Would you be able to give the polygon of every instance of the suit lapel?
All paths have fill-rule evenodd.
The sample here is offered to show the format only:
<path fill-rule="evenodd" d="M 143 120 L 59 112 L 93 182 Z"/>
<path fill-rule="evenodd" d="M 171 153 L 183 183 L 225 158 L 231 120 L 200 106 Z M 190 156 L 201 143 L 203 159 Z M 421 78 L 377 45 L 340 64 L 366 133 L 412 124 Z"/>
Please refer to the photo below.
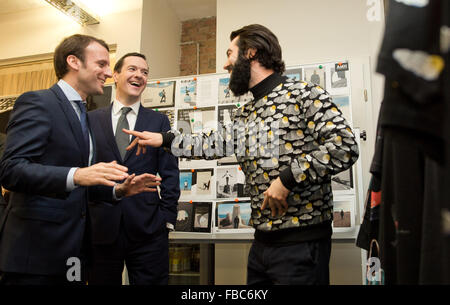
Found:
<path fill-rule="evenodd" d="M 60 105 L 65 115 L 77 142 L 80 149 L 83 152 L 87 151 L 87 148 L 85 144 L 82 132 L 81 125 L 80 121 L 77 115 L 70 102 L 57 84 L 54 84 L 50 89 L 57 97 Z M 87 165 L 88 161 L 89 154 L 81 153 L 83 162 Z"/>

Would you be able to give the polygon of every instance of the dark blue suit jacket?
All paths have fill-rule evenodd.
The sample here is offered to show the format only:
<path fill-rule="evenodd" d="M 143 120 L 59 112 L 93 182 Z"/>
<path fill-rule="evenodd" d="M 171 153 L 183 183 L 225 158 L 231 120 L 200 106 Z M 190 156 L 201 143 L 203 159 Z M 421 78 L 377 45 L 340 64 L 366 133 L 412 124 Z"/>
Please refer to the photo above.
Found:
<path fill-rule="evenodd" d="M 86 187 L 79 187 L 70 192 L 65 192 L 67 176 L 71 167 L 84 167 L 88 165 L 88 154 L 83 139 L 80 122 L 72 106 L 58 85 L 54 85 L 51 89 L 27 92 L 17 99 L 8 125 L 5 151 L 1 163 L 0 176 L 3 187 L 11 191 L 9 205 L 0 220 L 0 270 L 7 272 L 14 272 L 34 274 L 65 274 L 68 268 L 67 259 L 71 257 L 79 257 L 86 225 L 86 215 L 88 196 Z"/>
<path fill-rule="evenodd" d="M 97 244 L 109 244 L 114 242 L 118 235 L 121 221 L 122 219 L 126 235 L 133 241 L 138 242 L 149 238 L 154 234 L 162 233 L 167 234 L 166 227 L 167 221 L 175 226 L 177 210 L 177 205 L 180 194 L 178 160 L 173 155 L 161 148 L 154 148 L 148 147 L 146 154 L 136 155 L 136 147 L 127 153 L 122 161 L 114 136 L 111 115 L 112 105 L 88 113 L 92 131 L 95 135 L 96 149 L 96 162 L 109 162 L 115 160 L 128 168 L 128 173 L 139 175 L 144 173 L 159 174 L 162 179 L 160 187 L 161 191 L 161 199 L 157 192 L 143 193 L 124 198 L 116 205 L 106 201 L 91 201 L 89 207 L 92 226 L 92 243 Z M 170 130 L 170 123 L 166 116 L 158 112 L 140 106 L 134 130 L 158 132 Z M 108 191 L 112 193 L 112 187 Z"/>

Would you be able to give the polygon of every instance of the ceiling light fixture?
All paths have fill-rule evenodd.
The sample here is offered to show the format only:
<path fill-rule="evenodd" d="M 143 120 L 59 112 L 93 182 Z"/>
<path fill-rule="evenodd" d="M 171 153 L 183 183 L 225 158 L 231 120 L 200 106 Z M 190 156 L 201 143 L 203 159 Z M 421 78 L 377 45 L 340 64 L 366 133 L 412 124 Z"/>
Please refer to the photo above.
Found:
<path fill-rule="evenodd" d="M 83 26 L 87 25 L 91 25 L 100 23 L 98 17 L 91 13 L 88 13 L 85 8 L 83 8 L 78 4 L 70 0 L 44 0 L 70 17 Z"/>

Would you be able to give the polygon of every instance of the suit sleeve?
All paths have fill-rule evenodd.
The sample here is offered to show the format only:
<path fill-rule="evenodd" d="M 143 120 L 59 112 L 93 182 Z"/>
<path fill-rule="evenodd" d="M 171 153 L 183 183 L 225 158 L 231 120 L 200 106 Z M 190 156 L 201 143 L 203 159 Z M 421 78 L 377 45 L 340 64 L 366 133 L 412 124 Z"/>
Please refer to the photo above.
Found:
<path fill-rule="evenodd" d="M 52 132 L 52 124 L 48 108 L 40 96 L 35 92 L 27 92 L 18 98 L 15 104 L 13 112 L 7 128 L 7 137 L 4 154 L 1 161 L 0 177 L 3 185 L 6 189 L 13 191 L 40 195 L 65 194 L 66 180 L 70 167 L 65 167 L 46 165 L 39 163 L 42 157 L 46 153 L 49 146 L 49 139 Z"/>
<path fill-rule="evenodd" d="M 161 191 L 160 193 L 162 205 L 162 209 L 166 216 L 166 221 L 175 225 L 176 221 L 177 209 L 178 200 L 180 196 L 179 179 L 179 173 L 178 160 L 175 156 L 161 148 L 159 148 L 159 165 L 158 172 L 162 179 L 160 187 Z M 161 127 L 161 131 L 165 132 L 170 130 L 170 124 L 168 118 L 164 116 Z"/>

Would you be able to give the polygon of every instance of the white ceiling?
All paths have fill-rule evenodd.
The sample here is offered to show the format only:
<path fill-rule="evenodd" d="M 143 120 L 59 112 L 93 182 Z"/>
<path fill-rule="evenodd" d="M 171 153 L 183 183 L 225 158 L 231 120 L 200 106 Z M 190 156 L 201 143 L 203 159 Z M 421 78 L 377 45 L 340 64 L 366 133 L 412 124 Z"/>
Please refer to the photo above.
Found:
<path fill-rule="evenodd" d="M 173 9 L 175 13 L 181 21 L 206 17 L 216 16 L 216 0 L 162 0 L 164 1 L 168 1 L 169 6 Z M 143 0 L 77 0 L 92 10 L 100 16 L 113 13 L 130 10 L 137 9 L 141 6 Z M 50 5 L 43 0 L 0 0 L 0 14 L 9 14 L 21 11 L 40 8 Z"/>

